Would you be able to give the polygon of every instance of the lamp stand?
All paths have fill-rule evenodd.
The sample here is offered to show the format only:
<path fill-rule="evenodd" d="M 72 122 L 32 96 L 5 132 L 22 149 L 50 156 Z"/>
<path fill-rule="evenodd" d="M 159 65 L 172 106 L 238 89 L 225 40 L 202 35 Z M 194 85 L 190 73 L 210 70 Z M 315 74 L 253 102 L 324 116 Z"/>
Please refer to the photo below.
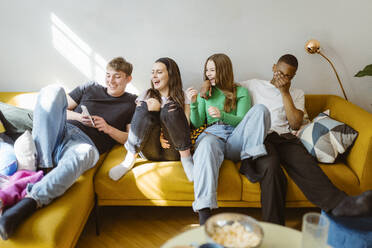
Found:
<path fill-rule="evenodd" d="M 333 69 L 335 73 L 339 84 L 342 90 L 344 96 L 347 101 L 348 101 L 348 99 L 346 95 L 340 79 L 338 74 L 333 64 L 324 54 L 319 51 L 316 52 L 318 53 L 329 62 L 329 63 Z"/>

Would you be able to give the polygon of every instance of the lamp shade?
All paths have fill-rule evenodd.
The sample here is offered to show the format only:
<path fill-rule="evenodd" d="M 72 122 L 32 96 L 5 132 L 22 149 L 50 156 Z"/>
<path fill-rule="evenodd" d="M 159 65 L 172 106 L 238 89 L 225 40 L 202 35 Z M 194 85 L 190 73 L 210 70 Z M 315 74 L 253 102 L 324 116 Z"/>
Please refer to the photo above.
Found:
<path fill-rule="evenodd" d="M 320 44 L 319 41 L 315 40 L 316 39 L 312 39 L 308 41 L 307 42 L 305 46 L 305 50 L 309 53 L 311 54 L 318 53 L 320 48 Z"/>

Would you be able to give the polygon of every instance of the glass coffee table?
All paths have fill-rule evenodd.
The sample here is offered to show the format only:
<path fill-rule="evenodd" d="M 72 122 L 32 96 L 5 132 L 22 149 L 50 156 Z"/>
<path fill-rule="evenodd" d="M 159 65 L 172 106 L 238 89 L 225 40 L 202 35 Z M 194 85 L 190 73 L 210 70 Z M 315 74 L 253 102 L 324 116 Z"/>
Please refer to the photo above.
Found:
<path fill-rule="evenodd" d="M 301 232 L 294 229 L 283 226 L 278 225 L 265 222 L 260 222 L 260 224 L 263 229 L 264 233 L 264 237 L 263 242 L 260 248 L 272 247 L 281 248 L 301 247 L 301 240 L 302 236 Z M 202 226 L 182 233 L 167 241 L 161 248 L 171 248 L 177 246 L 184 246 L 193 244 L 200 245 L 208 242 L 204 231 L 204 226 Z"/>

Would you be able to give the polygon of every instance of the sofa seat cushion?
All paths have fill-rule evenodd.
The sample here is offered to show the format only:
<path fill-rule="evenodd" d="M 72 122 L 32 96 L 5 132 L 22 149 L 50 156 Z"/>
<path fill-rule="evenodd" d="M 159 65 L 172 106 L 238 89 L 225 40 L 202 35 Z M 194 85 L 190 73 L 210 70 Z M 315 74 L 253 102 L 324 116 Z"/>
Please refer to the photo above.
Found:
<path fill-rule="evenodd" d="M 109 170 L 123 160 L 126 152 L 124 146 L 117 146 L 111 150 L 97 174 L 94 182 L 100 205 L 127 205 L 130 200 L 142 202 L 147 201 L 146 205 L 169 205 L 166 203 L 159 204 L 159 200 L 174 201 L 185 201 L 185 206 L 189 206 L 194 199 L 193 183 L 188 181 L 184 172 L 182 165 L 179 161 L 170 161 L 154 162 L 141 159 L 137 159 L 134 168 L 118 181 L 111 180 L 108 176 Z M 241 184 L 239 176 L 234 164 L 230 161 L 224 161 L 220 171 L 218 191 L 218 200 L 241 200 Z"/>
<path fill-rule="evenodd" d="M 320 164 L 322 169 L 336 187 L 350 195 L 355 195 L 360 193 L 359 182 L 357 177 L 349 167 L 342 163 L 338 163 L 330 165 L 329 164 L 325 165 Z M 260 187 L 259 183 L 251 183 L 244 175 L 240 175 L 242 179 L 243 186 L 243 190 L 242 199 L 249 202 L 256 201 L 260 201 Z M 290 203 L 289 206 L 292 206 L 292 202 L 305 202 L 308 200 L 292 179 L 288 177 L 288 174 L 284 171 L 287 177 L 288 181 L 287 196 L 286 201 Z M 236 168 L 240 168 L 240 163 L 238 163 Z"/>

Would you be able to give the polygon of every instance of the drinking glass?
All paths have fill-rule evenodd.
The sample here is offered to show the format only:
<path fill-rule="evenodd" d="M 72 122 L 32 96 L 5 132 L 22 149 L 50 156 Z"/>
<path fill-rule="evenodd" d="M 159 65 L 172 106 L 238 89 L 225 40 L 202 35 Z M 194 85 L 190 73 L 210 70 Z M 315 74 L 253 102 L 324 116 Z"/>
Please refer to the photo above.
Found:
<path fill-rule="evenodd" d="M 329 225 L 329 221 L 326 217 L 321 215 L 320 213 L 311 212 L 307 213 L 303 216 L 302 229 L 302 248 L 311 248 L 318 247 L 320 248 L 327 247 L 327 241 Z"/>

